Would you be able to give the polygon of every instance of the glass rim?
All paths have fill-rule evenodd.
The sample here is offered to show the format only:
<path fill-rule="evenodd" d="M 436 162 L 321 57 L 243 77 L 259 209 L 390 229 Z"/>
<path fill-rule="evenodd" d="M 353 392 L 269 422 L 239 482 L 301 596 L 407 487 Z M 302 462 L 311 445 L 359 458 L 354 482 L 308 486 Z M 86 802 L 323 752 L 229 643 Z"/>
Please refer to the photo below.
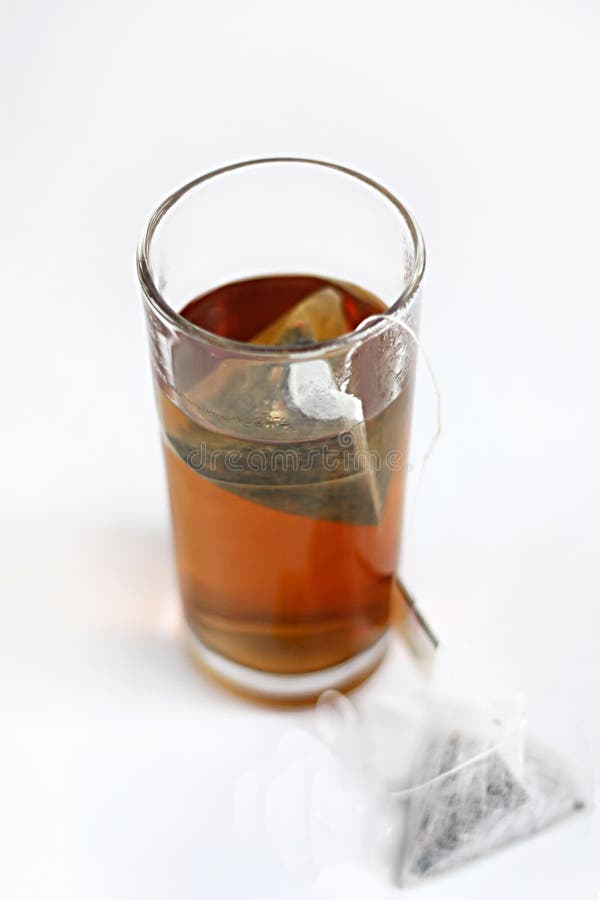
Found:
<path fill-rule="evenodd" d="M 157 315 L 165 318 L 180 331 L 189 336 L 224 349 L 234 351 L 239 355 L 261 358 L 313 358 L 351 345 L 357 338 L 361 339 L 383 330 L 396 314 L 407 308 L 422 282 L 425 268 L 426 253 L 422 233 L 414 218 L 404 205 L 385 187 L 373 179 L 348 167 L 336 163 L 310 158 L 287 156 L 251 159 L 229 164 L 204 174 L 188 182 L 169 195 L 152 213 L 144 228 L 137 248 L 136 263 L 138 278 L 145 297 Z M 156 229 L 167 212 L 187 193 L 207 181 L 233 171 L 254 166 L 279 163 L 293 163 L 323 167 L 352 177 L 378 192 L 396 208 L 407 226 L 413 242 L 414 258 L 410 276 L 405 287 L 398 297 L 386 310 L 371 317 L 357 329 L 310 347 L 283 347 L 251 345 L 246 342 L 224 337 L 194 324 L 182 316 L 164 299 L 151 273 L 149 259 L 152 242 Z"/>

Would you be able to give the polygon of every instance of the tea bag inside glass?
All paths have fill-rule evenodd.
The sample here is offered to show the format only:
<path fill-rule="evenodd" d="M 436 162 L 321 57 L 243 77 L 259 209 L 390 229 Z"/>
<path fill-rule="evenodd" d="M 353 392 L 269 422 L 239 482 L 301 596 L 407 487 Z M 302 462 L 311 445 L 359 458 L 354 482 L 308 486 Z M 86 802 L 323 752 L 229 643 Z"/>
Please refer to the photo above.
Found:
<path fill-rule="evenodd" d="M 167 400 L 163 400 L 163 418 L 167 439 L 180 458 L 225 489 L 260 504 L 289 513 L 350 524 L 371 525 L 381 522 L 392 473 L 383 460 L 387 451 L 398 452 L 407 441 L 410 410 L 409 399 L 401 394 L 373 417 L 366 419 L 361 398 L 350 391 L 341 373 L 326 357 L 269 364 L 251 359 L 226 359 L 188 389 L 189 415 Z M 348 331 L 341 294 L 332 287 L 326 287 L 306 297 L 258 333 L 249 343 L 265 346 L 304 347 L 333 339 Z"/>
<path fill-rule="evenodd" d="M 272 322 L 251 339 L 249 343 L 257 345 L 295 347 L 319 343 L 332 339 L 348 332 L 348 327 L 344 313 L 341 294 L 332 287 L 326 287 L 315 292 L 296 304 L 292 308 Z"/>

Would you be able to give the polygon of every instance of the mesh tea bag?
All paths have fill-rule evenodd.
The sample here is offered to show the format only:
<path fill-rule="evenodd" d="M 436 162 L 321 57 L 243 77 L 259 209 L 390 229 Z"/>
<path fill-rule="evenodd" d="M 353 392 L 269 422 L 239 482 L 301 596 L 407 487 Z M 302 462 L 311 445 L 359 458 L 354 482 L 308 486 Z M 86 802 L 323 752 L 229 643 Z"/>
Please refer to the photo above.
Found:
<path fill-rule="evenodd" d="M 398 795 L 405 819 L 397 873 L 400 885 L 413 884 L 428 876 L 438 874 L 511 843 L 528 837 L 583 806 L 572 778 L 558 757 L 548 748 L 530 739 L 525 742 L 522 768 L 518 774 L 507 763 L 499 746 L 483 749 L 481 739 L 456 727 L 451 730 L 432 735 L 425 746 L 415 771 L 413 788 Z"/>
<path fill-rule="evenodd" d="M 330 712 L 329 737 L 342 757 L 348 757 L 350 743 L 370 774 L 373 791 L 379 795 L 385 790 L 390 801 L 378 829 L 393 834 L 393 845 L 389 849 L 388 867 L 393 880 L 402 887 L 412 885 L 531 835 L 556 822 L 583 807 L 581 788 L 570 770 L 555 752 L 526 734 L 521 707 L 516 703 L 465 704 L 431 697 L 427 692 L 416 692 L 399 703 L 371 704 L 363 711 L 358 710 L 351 731 L 342 725 L 347 718 L 348 699 L 339 702 L 344 714 L 338 720 L 337 734 L 332 728 Z M 326 702 L 331 711 L 338 703 L 330 692 Z"/>
<path fill-rule="evenodd" d="M 342 295 L 332 287 L 326 287 L 311 294 L 275 320 L 251 339 L 250 344 L 274 346 L 295 346 L 319 343 L 339 336 L 349 331 L 343 309 Z"/>
<path fill-rule="evenodd" d="M 399 396 L 367 421 L 361 399 L 344 383 L 343 372 L 334 371 L 334 364 L 325 358 L 266 365 L 259 360 L 226 358 L 188 390 L 190 414 L 161 397 L 163 422 L 169 444 L 182 460 L 223 488 L 249 500 L 287 513 L 359 525 L 375 525 L 381 521 L 392 474 L 389 465 L 375 465 L 389 451 L 397 451 L 407 439 L 410 411 L 409 394 Z M 251 343 L 276 346 L 300 346 L 320 343 L 348 331 L 340 293 L 328 286 L 306 297 L 256 335 Z"/>

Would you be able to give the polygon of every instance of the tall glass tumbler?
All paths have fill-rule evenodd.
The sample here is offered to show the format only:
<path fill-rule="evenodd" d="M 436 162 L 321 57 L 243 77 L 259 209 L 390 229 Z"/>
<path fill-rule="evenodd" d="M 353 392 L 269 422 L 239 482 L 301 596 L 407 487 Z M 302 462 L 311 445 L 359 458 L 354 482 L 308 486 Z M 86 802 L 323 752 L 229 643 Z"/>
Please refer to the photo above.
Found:
<path fill-rule="evenodd" d="M 425 255 L 421 232 L 403 205 L 382 186 L 344 167 L 313 160 L 276 157 L 230 165 L 194 180 L 170 196 L 152 215 L 139 246 L 137 264 L 144 299 L 168 479 L 177 569 L 189 645 L 195 657 L 216 676 L 243 692 L 286 701 L 309 698 L 328 688 L 348 688 L 373 671 L 385 652 L 394 580 L 398 565 L 416 352 L 412 335 L 416 331 Z M 289 348 L 246 343 L 201 328 L 179 314 L 187 303 L 221 285 L 258 276 L 313 274 L 335 285 L 359 285 L 383 303 L 354 330 L 321 343 Z"/>

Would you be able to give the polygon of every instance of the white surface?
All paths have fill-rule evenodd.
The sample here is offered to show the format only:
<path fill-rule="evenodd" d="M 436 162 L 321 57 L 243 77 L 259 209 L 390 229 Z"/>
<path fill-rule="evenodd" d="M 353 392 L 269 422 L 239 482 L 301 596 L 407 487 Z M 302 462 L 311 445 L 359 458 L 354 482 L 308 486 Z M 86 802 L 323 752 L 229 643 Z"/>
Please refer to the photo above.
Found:
<path fill-rule="evenodd" d="M 293 725 L 310 726 L 308 713 L 273 713 L 244 705 L 201 680 L 172 639 L 175 604 L 162 470 L 133 256 L 141 222 L 156 202 L 180 182 L 226 161 L 278 152 L 320 156 L 360 168 L 387 185 L 413 209 L 425 233 L 429 257 L 422 335 L 442 386 L 445 428 L 424 485 L 406 561 L 410 582 L 445 640 L 450 663 L 441 667 L 447 689 L 525 695 L 532 729 L 567 750 L 585 742 L 597 760 L 600 609 L 598 384 L 600 152 L 597 116 L 599 13 L 594 3 L 273 3 L 111 2 L 4 4 L 3 46 L 3 316 L 2 567 L 0 644 L 2 723 L 0 896 L 7 899 L 274 900 L 295 890 L 299 898 L 394 898 L 341 838 L 313 884 L 297 885 L 270 843 L 252 864 L 237 850 L 234 810 L 240 782 Z M 424 898 L 593 898 L 600 890 L 598 817 L 589 815 L 421 889 Z M 407 666 L 398 651 L 363 692 L 402 691 Z M 431 393 L 422 385 L 414 451 L 423 446 L 431 423 Z"/>

